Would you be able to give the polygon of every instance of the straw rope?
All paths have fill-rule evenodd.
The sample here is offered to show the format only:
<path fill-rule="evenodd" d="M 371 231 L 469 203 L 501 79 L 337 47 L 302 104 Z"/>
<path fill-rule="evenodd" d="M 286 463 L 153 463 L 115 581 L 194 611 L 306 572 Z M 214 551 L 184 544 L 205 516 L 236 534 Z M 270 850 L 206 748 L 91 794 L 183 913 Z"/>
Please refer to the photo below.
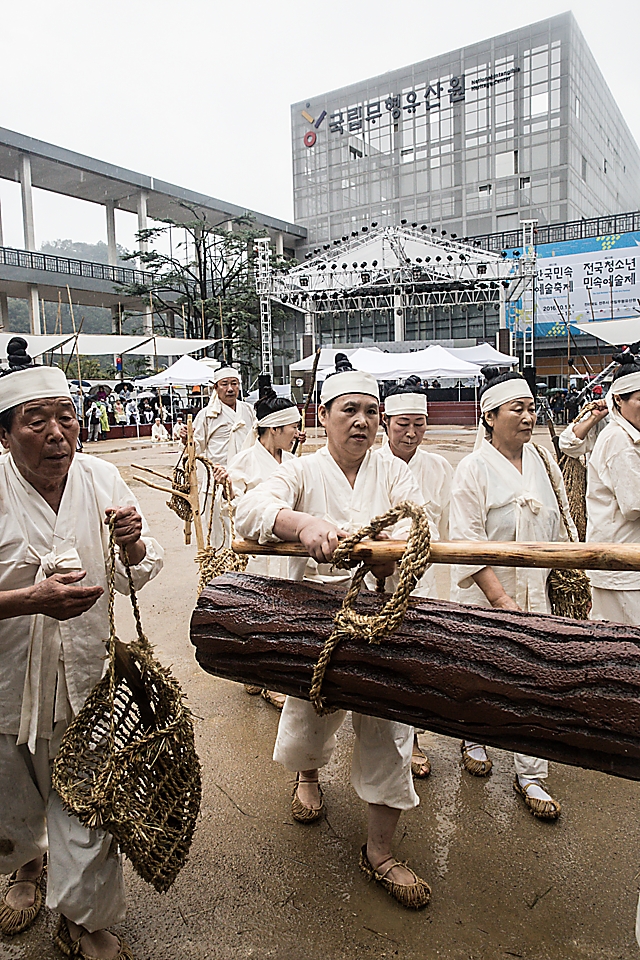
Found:
<path fill-rule="evenodd" d="M 169 889 L 186 860 L 193 836 L 201 799 L 201 770 L 195 747 L 192 717 L 183 700 L 182 691 L 169 670 L 156 661 L 151 644 L 144 633 L 126 549 L 119 550 L 127 575 L 137 637 L 128 647 L 117 639 L 115 619 L 115 519 L 110 520 L 108 596 L 109 638 L 107 642 L 109 668 L 66 731 L 53 765 L 52 783 L 66 810 L 91 829 L 103 828 L 114 837 L 138 874 L 162 893 Z"/>
<path fill-rule="evenodd" d="M 547 588 L 553 615 L 580 620 L 586 620 L 590 613 L 592 601 L 590 581 L 584 570 L 569 570 L 551 569 L 547 581 Z M 541 458 L 556 499 L 561 519 L 570 542 L 575 542 L 564 508 L 560 492 L 553 476 L 547 452 L 535 442 L 533 445 Z"/>
<path fill-rule="evenodd" d="M 586 541 L 587 514 L 586 507 L 587 473 L 586 467 L 582 457 L 571 457 L 566 454 L 561 454 L 556 458 L 562 472 L 571 515 L 577 529 L 579 541 Z M 579 422 L 585 415 L 598 407 L 598 401 L 591 401 L 582 408 L 575 419 L 570 423 L 573 425 Z"/>
<path fill-rule="evenodd" d="M 318 715 L 325 715 L 334 711 L 326 706 L 321 694 L 323 681 L 334 651 L 344 638 L 351 637 L 379 645 L 383 639 L 397 630 L 404 618 L 411 594 L 429 564 L 430 536 L 428 517 L 424 508 L 409 501 L 404 501 L 384 514 L 374 518 L 371 522 L 356 533 L 341 541 L 332 558 L 333 566 L 342 569 L 350 569 L 360 562 L 352 556 L 352 549 L 365 538 L 373 539 L 381 532 L 406 517 L 411 518 L 412 523 L 405 551 L 399 565 L 398 585 L 385 605 L 377 613 L 369 615 L 358 613 L 355 609 L 355 602 L 369 568 L 364 562 L 355 571 L 341 608 L 336 615 L 332 632 L 325 644 L 314 669 L 310 693 L 310 699 Z"/>
<path fill-rule="evenodd" d="M 234 513 L 232 501 L 231 485 L 228 479 L 219 485 L 213 480 L 213 486 L 207 533 L 206 545 L 203 551 L 197 554 L 195 559 L 200 568 L 198 591 L 198 596 L 211 580 L 227 572 L 243 572 L 246 568 L 248 561 L 248 557 L 237 554 L 225 542 L 227 536 L 223 519 L 222 523 L 223 544 L 216 550 L 211 544 L 217 488 L 222 487 L 221 498 L 223 502 L 221 506 L 221 520 L 222 518 L 222 508 L 225 502 L 231 533 L 231 541 L 235 540 L 235 532 Z M 211 478 L 213 475 L 213 464 L 204 458 L 198 458 L 205 466 Z"/>

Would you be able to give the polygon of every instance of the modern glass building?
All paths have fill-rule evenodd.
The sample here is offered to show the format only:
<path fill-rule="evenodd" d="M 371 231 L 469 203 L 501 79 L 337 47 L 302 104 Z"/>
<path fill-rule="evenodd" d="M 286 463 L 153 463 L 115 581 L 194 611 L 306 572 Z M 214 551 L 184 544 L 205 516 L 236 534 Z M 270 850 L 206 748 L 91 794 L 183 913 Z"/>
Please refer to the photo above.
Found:
<path fill-rule="evenodd" d="M 521 219 L 536 219 L 541 226 L 640 209 L 640 152 L 572 14 L 567 13 L 293 105 L 292 124 L 295 222 L 307 228 L 310 249 L 345 236 L 373 222 L 383 224 L 403 221 L 425 223 L 463 238 L 516 230 Z"/>

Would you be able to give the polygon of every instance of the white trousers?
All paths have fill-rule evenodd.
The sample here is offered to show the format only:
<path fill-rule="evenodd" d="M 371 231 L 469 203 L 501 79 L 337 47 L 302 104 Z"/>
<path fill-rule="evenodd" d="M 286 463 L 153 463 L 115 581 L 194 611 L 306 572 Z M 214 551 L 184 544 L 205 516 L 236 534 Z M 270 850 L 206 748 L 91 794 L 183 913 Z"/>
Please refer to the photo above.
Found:
<path fill-rule="evenodd" d="M 51 760 L 49 756 L 49 740 L 37 740 L 35 755 L 31 755 L 26 745 L 16 746 L 16 736 L 0 735 L 0 874 L 9 874 L 48 851 L 47 906 L 91 932 L 122 922 L 125 915 L 125 896 L 122 862 L 115 840 L 106 831 L 86 829 L 76 818 L 65 813 L 59 797 L 51 788 Z"/>
<path fill-rule="evenodd" d="M 611 590 L 602 588 L 592 587 L 592 607 L 590 618 L 594 620 L 607 620 L 618 623 L 625 623 L 640 627 L 640 590 Z"/>
<path fill-rule="evenodd" d="M 517 753 L 513 753 L 515 771 L 517 776 L 533 779 L 546 779 L 548 775 L 548 761 L 530 756 Z M 465 746 L 469 749 L 483 745 L 465 741 Z"/>
<path fill-rule="evenodd" d="M 365 802 L 403 810 L 414 809 L 419 803 L 419 798 L 414 788 L 411 772 L 411 759 L 413 739 L 413 726 L 364 715 L 353 713 L 352 718 L 355 735 L 351 772 L 351 782 L 358 796 Z M 346 718 L 346 711 L 340 710 L 326 716 L 317 716 L 312 703 L 287 696 L 280 719 L 273 759 L 292 772 L 320 768 L 328 763 L 336 746 L 337 732 Z"/>

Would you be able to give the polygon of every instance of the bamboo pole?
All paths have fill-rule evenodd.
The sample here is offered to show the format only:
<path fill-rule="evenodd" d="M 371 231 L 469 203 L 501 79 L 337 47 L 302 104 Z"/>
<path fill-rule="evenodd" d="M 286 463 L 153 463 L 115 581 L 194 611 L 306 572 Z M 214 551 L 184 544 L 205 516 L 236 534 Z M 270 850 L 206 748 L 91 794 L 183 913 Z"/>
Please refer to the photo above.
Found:
<path fill-rule="evenodd" d="M 311 374 L 311 383 L 303 409 L 302 413 L 301 430 L 304 434 L 306 427 L 306 416 L 310 403 L 316 392 L 316 379 L 319 362 L 321 354 L 321 346 L 317 346 Z M 299 438 L 296 438 L 293 446 L 292 453 L 299 456 L 301 455 L 301 444 Z"/>
<path fill-rule="evenodd" d="M 187 457 L 186 470 L 190 491 L 190 500 L 192 509 L 197 548 L 200 554 L 205 550 L 205 544 L 202 523 L 198 485 L 196 451 L 193 430 L 193 419 L 190 413 L 187 418 L 187 436 L 186 451 Z M 188 538 L 185 524 L 185 542 L 190 544 L 190 529 Z"/>
<path fill-rule="evenodd" d="M 83 398 L 83 392 L 80 357 L 79 353 L 78 340 L 79 330 L 77 333 L 71 295 L 69 286 L 67 283 L 66 287 L 68 295 L 73 331 L 75 336 L 75 345 L 79 386 L 80 397 Z"/>
<path fill-rule="evenodd" d="M 597 570 L 640 570 L 640 544 L 515 542 L 469 541 L 435 542 L 430 547 L 430 561 L 434 563 L 526 567 Z M 407 545 L 405 540 L 366 540 L 354 547 L 353 556 L 360 561 L 381 563 L 387 561 L 400 561 Z M 238 554 L 308 557 L 308 552 L 302 544 L 293 542 L 261 544 L 254 541 L 234 540 L 231 548 Z"/>

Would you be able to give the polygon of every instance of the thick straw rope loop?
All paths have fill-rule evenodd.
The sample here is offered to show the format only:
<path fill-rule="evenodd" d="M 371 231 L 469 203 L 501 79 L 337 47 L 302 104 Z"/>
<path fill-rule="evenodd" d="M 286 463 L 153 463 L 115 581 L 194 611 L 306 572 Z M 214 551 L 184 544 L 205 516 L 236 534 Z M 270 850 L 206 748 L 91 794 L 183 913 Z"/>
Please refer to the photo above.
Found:
<path fill-rule="evenodd" d="M 211 538 L 213 529 L 214 509 L 218 484 L 214 480 L 212 492 L 206 542 L 204 550 L 196 555 L 195 559 L 199 566 L 200 572 L 198 587 L 198 596 L 211 580 L 229 571 L 242 572 L 246 569 L 248 557 L 235 554 L 229 545 L 225 545 L 226 531 L 222 520 L 223 534 L 223 544 L 217 551 L 211 544 Z M 232 542 L 235 538 L 235 528 L 231 486 L 230 482 L 227 478 L 222 484 L 222 500 L 226 502 Z M 198 458 L 205 465 L 210 477 L 213 477 L 213 464 L 204 458 Z"/>
<path fill-rule="evenodd" d="M 562 472 L 571 515 L 577 528 L 579 541 L 585 541 L 587 520 L 586 509 L 587 472 L 583 457 L 572 457 L 563 452 L 556 457 Z M 585 415 L 598 407 L 598 401 L 591 401 L 585 405 L 571 423 L 571 425 L 579 423 Z"/>
<path fill-rule="evenodd" d="M 352 549 L 365 538 L 374 538 L 385 529 L 404 518 L 411 518 L 412 524 L 405 551 L 399 565 L 399 575 L 397 587 L 387 602 L 378 613 L 370 615 L 360 614 L 353 608 L 369 567 L 362 563 L 355 572 L 341 608 L 336 615 L 332 632 L 325 644 L 314 670 L 309 698 L 320 716 L 333 712 L 331 708 L 326 707 L 321 694 L 324 677 L 334 651 L 343 638 L 351 636 L 377 645 L 397 629 L 403 621 L 412 592 L 429 564 L 430 536 L 428 517 L 424 508 L 409 501 L 404 501 L 384 514 L 375 518 L 366 526 L 340 543 L 332 558 L 333 566 L 342 569 L 350 569 L 360 562 L 352 556 Z"/>

